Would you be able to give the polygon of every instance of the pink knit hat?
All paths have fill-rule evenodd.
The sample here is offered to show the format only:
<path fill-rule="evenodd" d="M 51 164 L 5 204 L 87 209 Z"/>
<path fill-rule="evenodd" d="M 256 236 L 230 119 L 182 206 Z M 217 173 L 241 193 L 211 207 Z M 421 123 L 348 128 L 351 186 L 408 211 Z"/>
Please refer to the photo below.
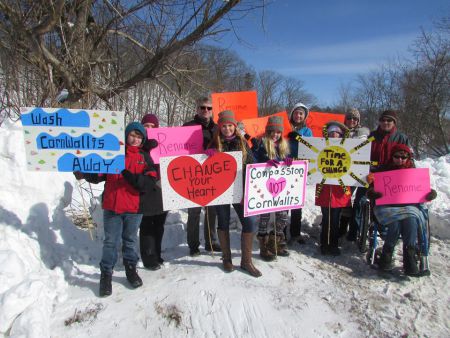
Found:
<path fill-rule="evenodd" d="M 157 116 L 153 114 L 147 114 L 142 118 L 141 122 L 143 126 L 146 123 L 150 123 L 154 124 L 154 127 L 157 128 L 159 127 L 159 120 Z"/>

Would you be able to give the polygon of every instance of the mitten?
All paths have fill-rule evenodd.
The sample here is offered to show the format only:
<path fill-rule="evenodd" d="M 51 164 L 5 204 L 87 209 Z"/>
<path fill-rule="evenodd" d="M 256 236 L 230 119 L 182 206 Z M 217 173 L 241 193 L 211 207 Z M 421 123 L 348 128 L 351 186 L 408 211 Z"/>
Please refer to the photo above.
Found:
<path fill-rule="evenodd" d="M 210 157 L 216 154 L 217 150 L 213 148 L 210 148 L 205 150 L 205 154 L 209 157 Z"/>
<path fill-rule="evenodd" d="M 129 170 L 125 169 L 121 171 L 121 173 L 123 177 L 124 177 L 126 181 L 130 182 L 132 180 L 133 176 L 133 175 Z"/>
<path fill-rule="evenodd" d="M 297 133 L 293 131 L 292 131 L 288 133 L 288 138 L 292 140 L 295 140 L 298 134 L 299 133 Z"/>
<path fill-rule="evenodd" d="M 155 139 L 146 139 L 142 147 L 143 150 L 148 152 L 157 147 L 158 145 L 158 141 Z"/>
<path fill-rule="evenodd" d="M 427 201 L 431 201 L 435 199 L 437 197 L 437 193 L 434 189 L 430 189 L 432 190 L 425 196 L 425 198 Z"/>
<path fill-rule="evenodd" d="M 380 192 L 374 191 L 373 189 L 369 189 L 367 192 L 367 197 L 372 200 L 375 200 L 380 198 L 384 195 Z"/>
<path fill-rule="evenodd" d="M 291 166 L 293 162 L 293 158 L 290 157 L 286 157 L 284 160 L 285 164 L 289 167 Z"/>
<path fill-rule="evenodd" d="M 273 159 L 274 160 L 268 160 L 267 163 L 269 166 L 272 166 L 277 168 L 280 163 L 277 160 Z"/>
<path fill-rule="evenodd" d="M 369 173 L 367 176 L 367 182 L 368 184 L 372 184 L 374 181 L 374 175 L 373 173 Z"/>
<path fill-rule="evenodd" d="M 74 174 L 74 175 L 77 180 L 80 180 L 84 178 L 84 177 L 83 173 L 79 171 L 76 171 L 72 173 Z"/>

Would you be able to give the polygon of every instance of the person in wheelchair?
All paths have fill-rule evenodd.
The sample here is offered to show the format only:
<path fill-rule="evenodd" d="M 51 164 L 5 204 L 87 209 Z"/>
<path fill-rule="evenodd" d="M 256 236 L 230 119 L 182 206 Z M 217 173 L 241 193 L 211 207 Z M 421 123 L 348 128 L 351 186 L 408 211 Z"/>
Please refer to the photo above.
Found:
<path fill-rule="evenodd" d="M 418 235 L 418 231 L 426 225 L 427 213 L 422 204 L 404 204 L 402 205 L 375 205 L 373 209 L 374 215 L 379 225 L 387 227 L 387 232 L 381 254 L 377 262 L 380 270 L 385 271 L 391 271 L 393 268 L 393 254 L 395 246 L 401 233 L 403 244 L 403 268 L 405 275 L 417 277 L 421 275 L 418 268 L 416 258 Z M 381 167 L 378 171 L 383 171 L 412 168 L 415 168 L 411 150 L 407 145 L 401 144 L 396 144 L 392 149 L 390 157 L 387 164 Z M 372 185 L 368 190 L 367 197 L 372 200 L 382 197 L 382 193 L 374 190 Z M 432 189 L 425 197 L 428 201 L 435 199 L 437 195 L 436 191 Z"/>

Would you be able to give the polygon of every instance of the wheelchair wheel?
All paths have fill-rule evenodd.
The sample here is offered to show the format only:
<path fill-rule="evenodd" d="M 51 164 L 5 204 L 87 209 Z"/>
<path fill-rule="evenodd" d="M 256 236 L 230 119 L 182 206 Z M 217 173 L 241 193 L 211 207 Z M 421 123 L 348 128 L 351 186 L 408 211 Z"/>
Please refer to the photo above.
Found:
<path fill-rule="evenodd" d="M 370 204 L 365 202 L 362 206 L 362 220 L 361 227 L 359 232 L 358 241 L 358 247 L 361 253 L 363 253 L 367 251 L 367 240 L 369 235 L 370 221 Z"/>

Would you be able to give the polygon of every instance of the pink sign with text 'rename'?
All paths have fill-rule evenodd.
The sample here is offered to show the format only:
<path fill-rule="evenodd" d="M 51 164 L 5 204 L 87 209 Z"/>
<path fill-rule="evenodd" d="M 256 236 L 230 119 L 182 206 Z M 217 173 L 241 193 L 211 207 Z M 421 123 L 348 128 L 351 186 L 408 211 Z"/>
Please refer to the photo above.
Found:
<path fill-rule="evenodd" d="M 147 135 L 149 139 L 154 139 L 158 141 L 158 146 L 150 151 L 150 155 L 155 163 L 159 163 L 161 157 L 200 154 L 204 152 L 203 145 L 203 133 L 200 125 L 197 126 L 174 127 L 160 128 L 151 128 L 147 129 Z"/>
<path fill-rule="evenodd" d="M 425 197 L 431 190 L 430 185 L 430 177 L 428 168 L 414 168 L 410 169 L 403 169 L 374 173 L 374 187 L 375 191 L 382 193 L 382 197 L 376 200 L 376 205 L 397 204 L 420 203 L 426 202 Z"/>

